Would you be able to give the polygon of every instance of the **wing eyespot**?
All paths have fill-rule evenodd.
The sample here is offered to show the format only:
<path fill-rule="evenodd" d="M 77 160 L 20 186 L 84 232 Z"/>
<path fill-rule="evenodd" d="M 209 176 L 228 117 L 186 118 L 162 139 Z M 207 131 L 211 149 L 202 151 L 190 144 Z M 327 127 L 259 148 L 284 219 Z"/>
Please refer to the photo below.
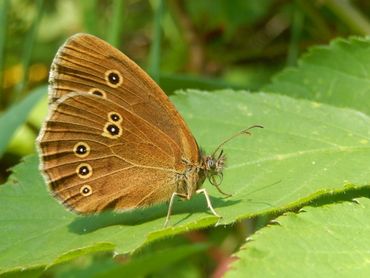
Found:
<path fill-rule="evenodd" d="M 82 163 L 77 167 L 76 172 L 79 177 L 83 179 L 85 179 L 89 178 L 92 174 L 92 168 L 89 164 L 85 163 Z"/>
<path fill-rule="evenodd" d="M 73 148 L 73 151 L 75 155 L 81 158 L 87 157 L 89 155 L 90 151 L 90 147 L 87 143 L 83 142 L 77 142 Z"/>
<path fill-rule="evenodd" d="M 108 120 L 115 123 L 120 123 L 122 122 L 122 118 L 119 113 L 115 112 L 111 112 L 109 113 L 108 114 Z"/>
<path fill-rule="evenodd" d="M 123 80 L 122 76 L 120 72 L 116 70 L 109 70 L 105 72 L 105 79 L 108 85 L 109 86 L 113 88 L 117 88 L 118 87 L 122 84 Z"/>
<path fill-rule="evenodd" d="M 115 123 L 109 122 L 108 121 L 105 125 L 102 135 L 109 138 L 114 139 L 115 139 L 119 138 L 122 134 L 122 129 L 120 125 Z"/>
<path fill-rule="evenodd" d="M 120 129 L 117 125 L 113 124 L 108 124 L 106 128 L 106 129 L 110 134 L 111 136 L 115 136 L 119 134 L 120 133 Z"/>
<path fill-rule="evenodd" d="M 104 98 L 106 98 L 106 94 L 103 90 L 96 88 L 91 88 L 88 93 L 94 95 Z"/>
<path fill-rule="evenodd" d="M 84 196 L 87 197 L 85 196 L 90 196 L 92 194 L 92 190 L 91 186 L 87 185 L 83 185 L 80 189 L 80 193 Z"/>

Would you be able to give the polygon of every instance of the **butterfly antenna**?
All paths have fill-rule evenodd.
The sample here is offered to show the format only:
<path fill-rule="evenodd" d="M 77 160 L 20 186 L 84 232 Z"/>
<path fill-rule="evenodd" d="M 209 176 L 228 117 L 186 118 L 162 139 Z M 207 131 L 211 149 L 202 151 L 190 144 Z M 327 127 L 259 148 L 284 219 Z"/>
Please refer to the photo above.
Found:
<path fill-rule="evenodd" d="M 251 135 L 252 134 L 248 131 L 254 128 L 263 128 L 263 126 L 259 125 L 254 125 L 242 130 L 235 134 L 231 136 L 225 140 L 221 143 L 220 144 L 215 150 L 212 154 L 212 157 L 214 157 L 214 156 L 221 147 L 228 142 L 236 137 L 237 137 L 244 134 L 249 135 Z"/>

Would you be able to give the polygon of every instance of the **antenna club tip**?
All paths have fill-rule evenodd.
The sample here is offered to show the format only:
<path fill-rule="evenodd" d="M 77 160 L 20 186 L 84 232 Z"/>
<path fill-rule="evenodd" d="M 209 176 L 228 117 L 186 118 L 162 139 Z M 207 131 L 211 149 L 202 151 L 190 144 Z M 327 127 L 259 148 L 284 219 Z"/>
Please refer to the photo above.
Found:
<path fill-rule="evenodd" d="M 242 133 L 251 135 L 252 134 L 248 131 L 251 129 L 256 128 L 265 128 L 261 125 L 255 125 L 251 126 L 240 132 Z"/>
<path fill-rule="evenodd" d="M 264 128 L 264 126 L 260 125 L 256 125 L 252 126 L 252 128 L 256 127 L 260 128 Z"/>

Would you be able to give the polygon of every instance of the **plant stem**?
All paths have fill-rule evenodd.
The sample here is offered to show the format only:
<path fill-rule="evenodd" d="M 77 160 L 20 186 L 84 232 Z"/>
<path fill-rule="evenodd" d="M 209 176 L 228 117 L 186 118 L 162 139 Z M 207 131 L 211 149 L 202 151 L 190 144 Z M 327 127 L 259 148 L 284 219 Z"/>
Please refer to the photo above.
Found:
<path fill-rule="evenodd" d="M 111 44 L 116 47 L 118 47 L 120 35 L 121 35 L 123 24 L 122 26 L 123 18 L 123 7 L 124 1 L 122 0 L 114 0 L 113 2 L 112 9 L 113 13 L 110 27 L 107 40 Z"/>
<path fill-rule="evenodd" d="M 5 50 L 6 34 L 7 18 L 8 14 L 9 0 L 4 0 L 4 1 L 0 3 L 0 88 L 4 88 L 3 79 L 3 73 L 5 69 Z M 4 100 L 5 102 L 3 93 L 0 92 L 0 104 L 1 108 L 4 104 L 5 106 Z"/>
<path fill-rule="evenodd" d="M 163 15 L 164 9 L 164 5 L 163 0 L 157 0 L 152 2 L 154 2 L 154 16 L 153 37 L 152 44 L 150 50 L 150 54 L 148 71 L 154 80 L 158 82 L 159 78 L 160 65 L 161 45 L 161 22 Z"/>
<path fill-rule="evenodd" d="M 370 24 L 366 17 L 362 14 L 352 5 L 350 1 L 346 0 L 323 0 L 323 3 L 344 22 L 347 26 L 351 28 L 352 31 L 360 35 L 370 35 Z"/>
<path fill-rule="evenodd" d="M 14 101 L 18 100 L 26 86 L 26 84 L 28 81 L 29 66 L 31 60 L 32 52 L 35 42 L 38 30 L 39 25 L 43 14 L 44 6 L 44 0 L 37 0 L 37 13 L 35 17 L 29 32 L 26 37 L 22 57 L 22 64 L 23 72 L 21 82 L 16 86 L 15 93 L 13 100 Z"/>

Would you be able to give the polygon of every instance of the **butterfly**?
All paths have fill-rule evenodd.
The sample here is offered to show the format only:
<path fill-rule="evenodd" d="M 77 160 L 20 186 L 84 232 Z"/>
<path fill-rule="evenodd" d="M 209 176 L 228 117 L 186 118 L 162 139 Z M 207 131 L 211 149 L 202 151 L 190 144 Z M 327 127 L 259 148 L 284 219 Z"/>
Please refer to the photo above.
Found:
<path fill-rule="evenodd" d="M 194 194 L 204 193 L 208 207 L 214 216 L 220 217 L 213 207 L 206 189 L 201 187 L 206 178 L 224 195 L 229 196 L 220 189 L 225 161 L 225 155 L 221 149 L 222 145 L 239 134 L 250 134 L 248 129 L 262 126 L 256 125 L 242 131 L 226 140 L 210 155 L 204 155 L 187 125 L 167 96 L 155 82 L 137 65 L 125 55 L 111 45 L 96 37 L 88 34 L 76 34 L 68 39 L 64 45 L 60 47 L 52 63 L 49 78 L 49 114 L 40 131 L 37 141 L 40 159 L 40 169 L 52 194 L 66 207 L 80 214 L 96 213 L 108 209 L 121 211 L 144 207 L 163 202 L 170 202 L 165 224 L 169 221 L 175 196 L 189 200 Z"/>

